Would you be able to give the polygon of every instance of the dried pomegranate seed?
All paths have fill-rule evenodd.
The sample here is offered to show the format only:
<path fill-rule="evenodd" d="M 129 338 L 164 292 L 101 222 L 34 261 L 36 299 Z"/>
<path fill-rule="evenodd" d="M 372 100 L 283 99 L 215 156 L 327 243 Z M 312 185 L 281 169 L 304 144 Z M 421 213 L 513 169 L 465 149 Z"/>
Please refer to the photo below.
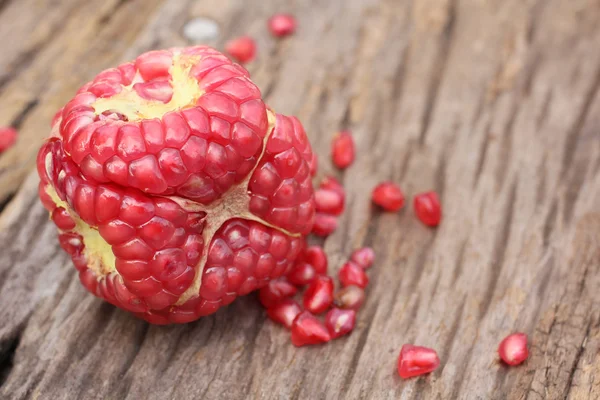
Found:
<path fill-rule="evenodd" d="M 375 254 L 373 249 L 369 247 L 364 247 L 354 251 L 351 256 L 351 260 L 363 268 L 363 269 L 367 269 L 371 267 L 373 263 L 375 258 Z"/>
<path fill-rule="evenodd" d="M 355 310 L 345 309 L 333 308 L 326 314 L 325 321 L 325 325 L 327 328 L 332 339 L 335 339 L 349 333 L 354 329 L 355 325 L 356 314 Z"/>
<path fill-rule="evenodd" d="M 527 335 L 523 333 L 514 333 L 503 339 L 499 345 L 498 350 L 501 359 L 507 364 L 513 366 L 521 364 L 528 358 Z"/>
<path fill-rule="evenodd" d="M 304 294 L 303 301 L 304 308 L 315 314 L 319 314 L 324 312 L 329 308 L 333 301 L 334 284 L 332 278 L 328 276 L 319 276 L 310 284 Z"/>
<path fill-rule="evenodd" d="M 312 265 L 305 262 L 300 262 L 295 265 L 288 274 L 287 278 L 289 282 L 295 285 L 300 286 L 308 285 L 316 279 L 317 273 Z"/>
<path fill-rule="evenodd" d="M 338 192 L 330 189 L 320 189 L 315 190 L 315 203 L 316 211 L 328 214 L 339 215 L 343 212 L 344 208 L 344 196 Z"/>
<path fill-rule="evenodd" d="M 332 142 L 332 160 L 335 166 L 341 169 L 344 169 L 351 165 L 354 160 L 355 156 L 355 152 L 354 141 L 349 131 L 340 131 L 334 138 Z"/>
<path fill-rule="evenodd" d="M 414 201 L 414 209 L 417 216 L 424 224 L 433 227 L 439 225 L 442 215 L 439 199 L 435 192 L 427 192 L 415 196 Z"/>
<path fill-rule="evenodd" d="M 439 366 L 440 361 L 436 351 L 427 347 L 415 346 L 408 344 L 404 344 L 401 349 L 398 361 L 398 374 L 404 379 L 432 372 Z"/>
<path fill-rule="evenodd" d="M 363 289 L 357 286 L 353 285 L 349 285 L 341 289 L 335 293 L 334 298 L 334 304 L 338 307 L 344 309 L 349 309 L 358 310 L 362 305 L 365 299 L 365 293 Z"/>
<path fill-rule="evenodd" d="M 323 323 L 308 311 L 303 311 L 297 316 L 292 325 L 291 332 L 292 343 L 296 346 L 310 345 L 324 343 L 329 341 L 331 337 Z"/>
<path fill-rule="evenodd" d="M 322 275 L 327 274 L 328 260 L 326 254 L 323 248 L 319 246 L 310 246 L 305 250 L 304 257 L 305 261 L 312 266 L 317 274 Z"/>
<path fill-rule="evenodd" d="M 355 263 L 350 261 L 343 265 L 339 272 L 339 279 L 341 283 L 344 287 L 354 285 L 362 288 L 366 287 L 369 281 L 369 278 L 361 267 Z"/>
<path fill-rule="evenodd" d="M 287 298 L 293 296 L 297 293 L 298 289 L 284 278 L 278 278 L 270 281 L 267 285 L 260 289 L 259 294 L 259 300 L 264 307 L 268 309 L 273 307 Z"/>
<path fill-rule="evenodd" d="M 291 34 L 295 32 L 296 26 L 296 22 L 295 18 L 291 15 L 287 14 L 274 14 L 268 21 L 268 27 L 272 34 L 277 37 L 283 37 Z"/>
<path fill-rule="evenodd" d="M 391 182 L 382 182 L 373 189 L 372 196 L 372 201 L 377 205 L 386 211 L 393 212 L 400 210 L 404 204 L 404 196 L 399 186 Z"/>
<path fill-rule="evenodd" d="M 256 45 L 255 40 L 248 36 L 243 36 L 231 40 L 226 42 L 225 46 L 226 52 L 230 54 L 235 60 L 241 63 L 247 63 L 251 61 L 255 58 L 256 52 Z"/>
<path fill-rule="evenodd" d="M 9 127 L 0 128 L 0 152 L 4 151 L 11 147 L 17 140 L 17 132 L 15 128 Z"/>
<path fill-rule="evenodd" d="M 267 309 L 267 314 L 270 319 L 274 321 L 283 325 L 288 328 L 291 328 L 293 323 L 295 319 L 302 311 L 301 306 L 295 301 L 291 299 L 285 299 L 271 308 Z"/>
<path fill-rule="evenodd" d="M 312 233 L 318 236 L 324 237 L 328 236 L 336 230 L 338 221 L 337 217 L 332 215 L 319 212 L 315 214 L 314 224 L 312 229 Z"/>

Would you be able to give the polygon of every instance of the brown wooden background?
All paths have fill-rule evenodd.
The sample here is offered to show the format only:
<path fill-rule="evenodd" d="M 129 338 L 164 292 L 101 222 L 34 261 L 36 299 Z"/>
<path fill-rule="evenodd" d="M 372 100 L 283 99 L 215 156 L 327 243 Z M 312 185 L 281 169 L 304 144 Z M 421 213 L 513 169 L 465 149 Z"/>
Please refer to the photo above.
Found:
<path fill-rule="evenodd" d="M 600 1 L 596 0 L 171 0 L 0 0 L 0 124 L 13 124 L 21 130 L 18 145 L 0 156 L 0 199 L 4 205 L 0 220 L 0 397 L 8 399 L 188 399 L 290 398 L 295 399 L 596 399 L 600 398 L 600 80 Z M 359 151 L 357 162 L 341 176 L 350 198 L 339 230 L 324 243 L 334 269 L 359 245 L 373 245 L 378 257 L 357 329 L 347 338 L 322 347 L 294 349 L 286 331 L 267 320 L 254 295 L 240 300 L 213 316 L 185 326 L 153 327 L 86 294 L 57 243 L 55 231 L 36 197 L 37 176 L 31 173 L 38 148 L 54 112 L 97 72 L 149 49 L 193 44 L 181 34 L 184 24 L 197 15 L 217 20 L 222 32 L 214 46 L 235 35 L 248 33 L 258 39 L 259 57 L 248 67 L 270 105 L 282 113 L 297 115 L 303 122 L 321 159 L 321 174 L 334 172 L 327 157 L 331 135 L 342 127 L 354 131 Z M 368 199 L 372 187 L 383 178 L 400 182 L 407 194 L 435 188 L 442 196 L 446 219 L 438 230 L 429 230 L 416 221 L 410 205 L 394 216 L 373 212 Z M 438 370 L 428 377 L 401 382 L 395 372 L 396 356 L 402 344 L 408 341 L 437 348 L 443 362 Z M 498 341 L 517 329 L 530 334 L 532 355 L 525 365 L 510 369 L 499 365 L 495 351 Z M 280 43 L 269 36 L 264 23 L 276 10 L 294 13 L 301 24 L 297 35 Z"/>

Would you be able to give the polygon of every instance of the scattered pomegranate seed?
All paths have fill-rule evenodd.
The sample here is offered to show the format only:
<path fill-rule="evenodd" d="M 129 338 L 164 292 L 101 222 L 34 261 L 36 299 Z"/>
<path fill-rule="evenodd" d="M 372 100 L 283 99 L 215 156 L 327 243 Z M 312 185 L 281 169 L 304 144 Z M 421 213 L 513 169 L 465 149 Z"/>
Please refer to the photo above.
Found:
<path fill-rule="evenodd" d="M 325 312 L 333 302 L 333 298 L 334 284 L 332 278 L 328 276 L 319 276 L 312 282 L 304 293 L 303 302 L 304 308 L 315 314 L 319 314 Z"/>
<path fill-rule="evenodd" d="M 297 286 L 303 286 L 309 284 L 316 279 L 317 273 L 312 265 L 305 262 L 300 262 L 295 265 L 291 270 L 287 276 L 288 281 Z"/>
<path fill-rule="evenodd" d="M 327 273 L 328 262 L 326 254 L 323 248 L 319 246 L 310 246 L 305 250 L 304 257 L 306 262 L 312 266 L 317 274 L 323 275 Z"/>
<path fill-rule="evenodd" d="M 352 261 L 357 264 L 364 269 L 367 269 L 371 267 L 373 263 L 375 258 L 375 254 L 373 249 L 369 247 L 365 247 L 356 250 L 352 253 L 351 258 Z"/>
<path fill-rule="evenodd" d="M 0 153 L 10 148 L 16 142 L 17 138 L 17 130 L 11 127 L 0 128 Z"/>
<path fill-rule="evenodd" d="M 523 333 L 514 333 L 503 339 L 499 345 L 498 350 L 501 359 L 507 364 L 513 366 L 521 364 L 528 358 L 527 335 Z"/>
<path fill-rule="evenodd" d="M 310 345 L 324 343 L 329 341 L 331 337 L 323 323 L 308 311 L 303 311 L 297 316 L 292 325 L 291 332 L 292 343 L 296 346 Z"/>
<path fill-rule="evenodd" d="M 256 52 L 256 45 L 255 40 L 248 36 L 242 36 L 228 41 L 225 45 L 226 52 L 230 54 L 235 60 L 241 63 L 247 63 L 251 61 L 255 58 Z"/>
<path fill-rule="evenodd" d="M 282 37 L 287 36 L 295 32 L 296 28 L 296 22 L 295 18 L 291 15 L 287 14 L 274 14 L 268 21 L 268 27 L 271 33 L 276 37 Z"/>
<path fill-rule="evenodd" d="M 333 190 L 340 194 L 340 195 L 345 196 L 345 191 L 343 187 L 339 181 L 335 178 L 330 176 L 325 176 L 322 180 L 319 186 L 319 188 Z"/>
<path fill-rule="evenodd" d="M 399 357 L 397 366 L 399 375 L 405 379 L 429 373 L 435 370 L 439 366 L 440 361 L 436 351 L 427 347 L 415 346 L 408 344 L 402 346 Z"/>
<path fill-rule="evenodd" d="M 339 215 L 343 212 L 344 208 L 344 195 L 339 193 L 340 192 L 330 189 L 324 189 L 320 188 L 315 191 L 315 203 L 316 211 L 334 215 Z"/>
<path fill-rule="evenodd" d="M 365 299 L 365 293 L 363 289 L 357 286 L 353 285 L 349 285 L 336 292 L 334 296 L 334 304 L 338 307 L 344 309 L 349 309 L 358 310 L 362 305 Z"/>
<path fill-rule="evenodd" d="M 355 156 L 355 152 L 354 141 L 349 131 L 340 131 L 334 138 L 332 144 L 332 160 L 335 166 L 341 169 L 344 169 L 351 165 L 354 160 Z"/>
<path fill-rule="evenodd" d="M 404 204 L 404 196 L 399 186 L 392 182 L 382 182 L 373 189 L 372 196 L 372 201 L 378 206 L 386 211 L 393 212 L 400 210 Z"/>
<path fill-rule="evenodd" d="M 442 215 L 439 199 L 435 192 L 425 192 L 414 197 L 414 209 L 417 216 L 424 224 L 433 227 L 439 225 Z"/>
<path fill-rule="evenodd" d="M 340 337 L 349 333 L 354 329 L 355 325 L 356 317 L 356 313 L 354 310 L 346 309 L 333 308 L 326 314 L 325 321 L 325 325 L 327 328 L 332 339 Z"/>
<path fill-rule="evenodd" d="M 313 234 L 324 237 L 328 236 L 336 230 L 338 221 L 336 216 L 328 214 L 318 212 L 315 216 L 314 223 L 312 230 Z"/>
<path fill-rule="evenodd" d="M 267 285 L 260 289 L 259 294 L 259 300 L 264 307 L 268 309 L 273 307 L 284 300 L 295 295 L 297 293 L 298 289 L 285 278 L 278 278 L 280 279 L 271 280 Z"/>
<path fill-rule="evenodd" d="M 351 261 L 349 261 L 343 265 L 339 272 L 339 279 L 341 283 L 344 287 L 354 285 L 362 288 L 366 287 L 369 281 L 368 277 L 362 268 L 358 265 Z"/>
<path fill-rule="evenodd" d="M 301 306 L 295 301 L 291 299 L 285 299 L 271 308 L 267 309 L 267 314 L 269 318 L 275 322 L 279 323 L 283 325 L 288 328 L 291 328 L 293 323 L 295 319 L 302 311 Z"/>

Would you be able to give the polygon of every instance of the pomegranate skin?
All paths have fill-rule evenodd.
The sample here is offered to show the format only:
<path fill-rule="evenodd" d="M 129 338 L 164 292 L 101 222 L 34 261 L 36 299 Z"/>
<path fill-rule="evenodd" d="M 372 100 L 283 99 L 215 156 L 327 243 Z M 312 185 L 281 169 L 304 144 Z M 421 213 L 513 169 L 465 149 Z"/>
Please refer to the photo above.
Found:
<path fill-rule="evenodd" d="M 215 312 L 220 308 L 286 274 L 300 256 L 305 246 L 304 236 L 312 230 L 315 208 L 311 177 L 314 155 L 303 128 L 296 118 L 276 114 L 263 103 L 259 89 L 252 82 L 247 71 L 214 49 L 204 46 L 153 51 L 141 55 L 135 60 L 102 72 L 84 86 L 53 118 L 51 135 L 38 152 L 39 196 L 58 229 L 59 244 L 71 257 L 85 288 L 93 294 L 154 324 L 185 323 Z"/>

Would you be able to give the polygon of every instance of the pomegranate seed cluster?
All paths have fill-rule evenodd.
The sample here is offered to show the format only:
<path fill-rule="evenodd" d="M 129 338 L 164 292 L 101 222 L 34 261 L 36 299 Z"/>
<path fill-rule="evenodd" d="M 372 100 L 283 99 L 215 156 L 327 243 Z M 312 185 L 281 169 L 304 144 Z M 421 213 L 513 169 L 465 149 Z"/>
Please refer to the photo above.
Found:
<path fill-rule="evenodd" d="M 315 208 L 311 176 L 315 159 L 303 128 L 296 118 L 276 114 L 263 103 L 259 89 L 252 83 L 246 70 L 215 50 L 204 46 L 148 52 L 129 62 L 103 72 L 79 90 L 75 97 L 58 112 L 53 121 L 51 135 L 38 152 L 37 165 L 40 178 L 39 195 L 57 227 L 61 246 L 70 254 L 85 288 L 97 296 L 150 322 L 160 324 L 189 322 L 210 313 L 286 274 L 303 251 L 304 237 L 313 227 Z"/>

